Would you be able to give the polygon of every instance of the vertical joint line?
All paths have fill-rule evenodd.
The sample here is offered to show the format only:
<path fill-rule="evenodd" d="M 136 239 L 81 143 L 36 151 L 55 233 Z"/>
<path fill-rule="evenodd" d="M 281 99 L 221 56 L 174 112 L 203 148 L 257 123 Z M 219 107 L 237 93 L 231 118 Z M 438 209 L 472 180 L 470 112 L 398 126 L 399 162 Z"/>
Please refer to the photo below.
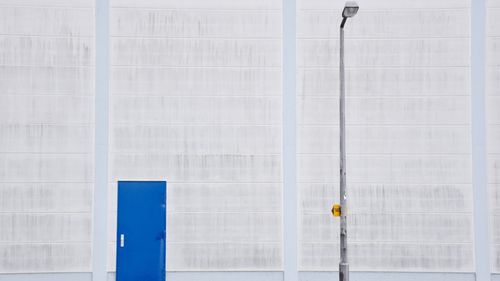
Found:
<path fill-rule="evenodd" d="M 298 196 L 296 178 L 296 0 L 282 0 L 282 87 L 283 91 L 282 106 L 283 110 L 282 131 L 283 188 L 283 257 L 284 281 L 298 281 L 298 255 L 297 246 L 298 241 L 297 236 L 298 230 L 297 215 L 298 211 L 297 204 Z"/>
<path fill-rule="evenodd" d="M 107 222 L 108 210 L 107 206 L 108 200 L 108 162 L 109 110 L 109 4 L 109 0 L 95 0 L 95 103 L 94 118 L 95 129 L 94 174 L 93 211 L 92 268 L 92 281 L 107 281 Z"/>
<path fill-rule="evenodd" d="M 486 0 L 474 0 L 471 6 L 471 114 L 472 112 L 471 120 L 473 183 L 474 205 L 474 244 L 476 281 L 490 281 L 491 277 L 490 251 L 489 246 L 490 242 L 487 175 L 486 128 L 485 101 L 486 93 L 486 42 Z"/>

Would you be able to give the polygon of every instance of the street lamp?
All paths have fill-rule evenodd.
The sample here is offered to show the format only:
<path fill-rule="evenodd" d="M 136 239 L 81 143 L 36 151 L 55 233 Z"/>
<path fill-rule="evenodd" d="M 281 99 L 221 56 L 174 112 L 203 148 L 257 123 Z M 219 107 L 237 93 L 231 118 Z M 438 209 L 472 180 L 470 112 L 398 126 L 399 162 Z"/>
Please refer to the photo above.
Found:
<path fill-rule="evenodd" d="M 347 1 L 343 10 L 342 15 L 343 18 L 340 27 L 340 67 L 339 71 L 340 75 L 340 100 L 339 104 L 340 124 L 339 128 L 340 130 L 340 251 L 339 274 L 339 281 L 349 281 L 349 268 L 347 250 L 347 221 L 346 217 L 347 213 L 346 175 L 346 158 L 345 135 L 345 85 L 344 52 L 344 26 L 348 18 L 354 17 L 360 8 L 355 1 Z"/>

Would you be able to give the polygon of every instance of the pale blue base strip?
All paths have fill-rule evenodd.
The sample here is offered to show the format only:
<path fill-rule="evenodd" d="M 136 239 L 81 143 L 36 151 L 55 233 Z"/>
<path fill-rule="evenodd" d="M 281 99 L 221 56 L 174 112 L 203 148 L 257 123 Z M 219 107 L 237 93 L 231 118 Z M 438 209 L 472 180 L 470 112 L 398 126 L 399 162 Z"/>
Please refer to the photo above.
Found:
<path fill-rule="evenodd" d="M 25 273 L 19 274 L 0 274 L 0 281 L 92 281 L 92 273 L 88 272 L 83 273 L 37 273 L 29 274 Z"/>
<path fill-rule="evenodd" d="M 255 281 L 257 280 L 262 281 L 283 281 L 283 272 L 168 272 L 166 280 L 171 281 L 190 281 L 194 280 L 199 281 Z"/>
<path fill-rule="evenodd" d="M 492 276 L 491 280 L 494 281 L 500 281 L 500 274 L 492 274 Z"/>
<path fill-rule="evenodd" d="M 406 272 L 350 272 L 350 281 L 475 281 L 475 273 L 428 273 Z M 236 281 L 283 281 L 283 272 L 168 272 L 166 280 L 171 281 Z M 298 276 L 298 280 L 303 281 L 338 281 L 338 272 L 299 272 Z M 108 281 L 115 281 L 115 273 L 109 273 L 108 277 Z M 500 281 L 500 275 L 493 275 L 492 281 Z"/>
<path fill-rule="evenodd" d="M 406 272 L 350 272 L 350 281 L 475 281 L 475 273 L 428 273 Z M 338 281 L 338 272 L 299 272 L 299 281 Z"/>
<path fill-rule="evenodd" d="M 351 272 L 350 277 L 350 281 L 475 281 L 475 273 L 427 273 L 405 272 Z M 166 281 L 283 281 L 283 272 L 278 272 L 167 272 Z M 42 273 L 40 274 L 0 274 L 0 281 L 92 281 L 92 273 Z M 298 277 L 300 281 L 338 281 L 338 272 L 299 272 Z M 108 281 L 115 281 L 115 273 L 108 273 Z M 500 274 L 494 274 L 491 279 L 494 281 L 500 281 Z"/>
<path fill-rule="evenodd" d="M 265 272 L 259 271 L 261 272 L 167 272 L 166 279 L 168 281 L 283 281 L 283 272 L 280 271 L 276 272 Z M 108 273 L 108 281 L 115 281 L 115 273 Z"/>

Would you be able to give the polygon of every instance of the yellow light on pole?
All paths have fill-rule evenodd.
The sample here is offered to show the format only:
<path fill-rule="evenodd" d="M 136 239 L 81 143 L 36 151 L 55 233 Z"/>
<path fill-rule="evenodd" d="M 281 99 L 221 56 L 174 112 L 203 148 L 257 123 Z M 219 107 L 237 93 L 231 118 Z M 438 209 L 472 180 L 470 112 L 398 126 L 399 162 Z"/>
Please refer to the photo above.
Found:
<path fill-rule="evenodd" d="M 340 217 L 341 215 L 341 205 L 339 204 L 334 204 L 331 210 L 332 213 L 334 217 Z"/>

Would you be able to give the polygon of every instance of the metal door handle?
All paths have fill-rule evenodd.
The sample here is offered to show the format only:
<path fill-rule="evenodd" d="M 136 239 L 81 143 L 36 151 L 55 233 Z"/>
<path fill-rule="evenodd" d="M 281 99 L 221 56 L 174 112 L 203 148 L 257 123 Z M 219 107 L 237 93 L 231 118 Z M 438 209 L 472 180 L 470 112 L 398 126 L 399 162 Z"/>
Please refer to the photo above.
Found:
<path fill-rule="evenodd" d="M 124 248 L 122 247 L 124 247 L 125 239 L 125 238 L 124 234 L 121 234 L 120 237 L 120 247 Z"/>

